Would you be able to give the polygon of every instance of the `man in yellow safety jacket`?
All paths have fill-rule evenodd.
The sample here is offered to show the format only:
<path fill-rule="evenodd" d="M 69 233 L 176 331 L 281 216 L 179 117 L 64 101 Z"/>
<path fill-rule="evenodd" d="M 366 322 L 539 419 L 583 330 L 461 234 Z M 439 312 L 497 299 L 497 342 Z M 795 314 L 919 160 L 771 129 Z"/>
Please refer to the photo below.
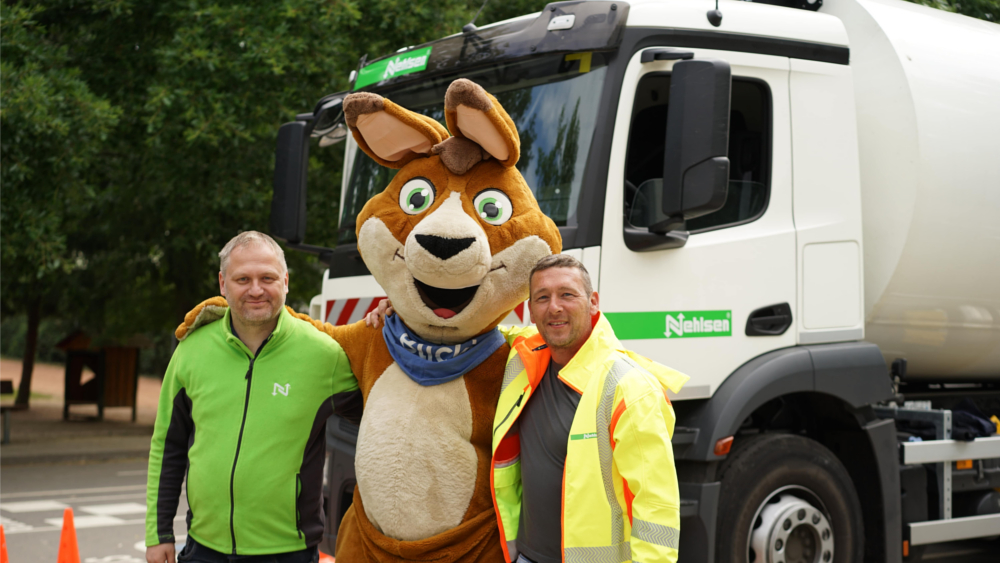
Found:
<path fill-rule="evenodd" d="M 554 255 L 541 260 L 531 273 L 530 311 L 537 328 L 507 330 L 508 339 L 514 341 L 504 375 L 494 426 L 491 486 L 505 552 L 509 562 L 548 563 L 677 561 L 679 534 L 679 493 L 670 439 L 676 419 L 664 389 L 677 392 L 688 377 L 624 349 L 599 309 L 598 296 L 582 263 L 566 255 Z"/>

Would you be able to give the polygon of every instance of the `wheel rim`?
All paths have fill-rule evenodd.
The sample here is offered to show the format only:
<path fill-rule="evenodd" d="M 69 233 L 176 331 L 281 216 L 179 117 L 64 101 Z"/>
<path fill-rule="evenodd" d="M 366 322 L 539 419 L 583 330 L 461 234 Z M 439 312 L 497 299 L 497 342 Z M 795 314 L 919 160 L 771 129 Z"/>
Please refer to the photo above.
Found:
<path fill-rule="evenodd" d="M 747 561 L 754 563 L 829 563 L 833 561 L 834 549 L 834 532 L 825 508 L 817 496 L 811 490 L 798 486 L 788 486 L 774 491 L 761 503 L 755 514 L 753 527 L 748 534 L 748 548 Z"/>

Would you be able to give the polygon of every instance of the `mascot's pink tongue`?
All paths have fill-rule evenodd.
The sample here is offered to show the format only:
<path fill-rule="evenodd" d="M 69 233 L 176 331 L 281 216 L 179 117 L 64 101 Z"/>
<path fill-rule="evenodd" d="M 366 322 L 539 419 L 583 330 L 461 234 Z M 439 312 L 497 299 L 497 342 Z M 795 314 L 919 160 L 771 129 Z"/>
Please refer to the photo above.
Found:
<path fill-rule="evenodd" d="M 445 308 L 439 308 L 432 311 L 441 318 L 448 319 L 456 315 L 456 314 L 453 310 Z"/>

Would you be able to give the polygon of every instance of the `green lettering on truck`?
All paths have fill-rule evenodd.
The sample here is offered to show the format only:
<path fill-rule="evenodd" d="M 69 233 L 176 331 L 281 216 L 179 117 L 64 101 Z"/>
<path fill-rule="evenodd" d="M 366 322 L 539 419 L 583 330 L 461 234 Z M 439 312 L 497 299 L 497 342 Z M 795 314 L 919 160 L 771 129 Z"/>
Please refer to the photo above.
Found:
<path fill-rule="evenodd" d="M 706 337 L 732 336 L 732 315 L 730 309 L 709 311 L 634 312 L 613 312 L 604 314 L 614 329 L 616 336 L 621 340 Z"/>
<path fill-rule="evenodd" d="M 395 77 L 425 70 L 433 47 L 426 47 L 387 58 L 376 62 L 361 69 L 355 82 L 355 90 Z"/>

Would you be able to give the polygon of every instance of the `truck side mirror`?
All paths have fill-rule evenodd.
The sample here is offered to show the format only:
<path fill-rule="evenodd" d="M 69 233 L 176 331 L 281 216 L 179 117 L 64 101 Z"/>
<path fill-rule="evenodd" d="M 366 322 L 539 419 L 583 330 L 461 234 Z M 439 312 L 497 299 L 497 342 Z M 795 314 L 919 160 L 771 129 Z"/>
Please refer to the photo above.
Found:
<path fill-rule="evenodd" d="M 284 124 L 279 128 L 276 154 L 273 193 L 271 205 L 270 224 L 270 234 L 276 238 L 291 244 L 299 244 L 304 240 L 306 228 L 306 191 L 310 130 L 308 122 L 297 121 Z"/>
<path fill-rule="evenodd" d="M 671 76 L 664 163 L 662 210 L 667 219 L 649 227 L 649 232 L 664 233 L 681 228 L 686 220 L 716 211 L 724 205 L 727 193 L 729 167 L 728 142 L 731 84 L 731 69 L 728 63 L 719 59 L 681 60 L 674 64 Z"/>

